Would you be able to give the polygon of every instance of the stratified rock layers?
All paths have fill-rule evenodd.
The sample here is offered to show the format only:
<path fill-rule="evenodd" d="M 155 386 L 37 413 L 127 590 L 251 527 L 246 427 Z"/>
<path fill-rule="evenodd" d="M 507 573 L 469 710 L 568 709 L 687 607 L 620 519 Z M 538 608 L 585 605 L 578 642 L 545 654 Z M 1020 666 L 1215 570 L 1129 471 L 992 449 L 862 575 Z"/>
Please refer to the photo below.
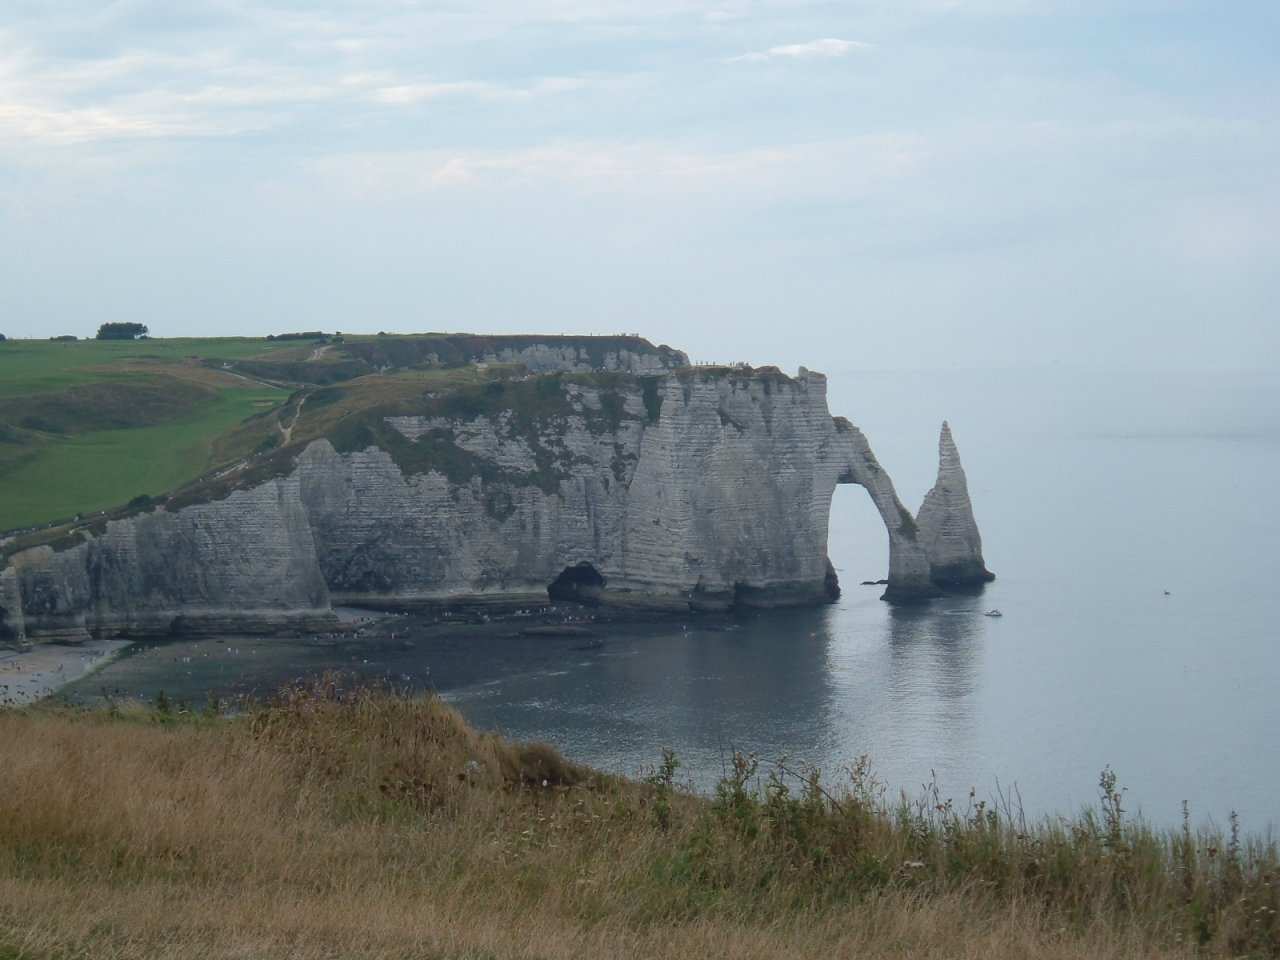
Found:
<path fill-rule="evenodd" d="M 868 490 L 890 533 L 889 600 L 908 600 L 937 594 L 936 580 L 985 572 L 960 465 L 946 431 L 939 481 L 917 519 L 902 505 L 860 431 L 827 411 L 825 376 L 803 370 L 793 379 L 771 369 L 690 369 L 647 380 L 627 376 L 608 389 L 564 378 L 561 411 L 530 424 L 505 410 L 469 419 L 399 416 L 386 421 L 413 443 L 444 443 L 482 468 L 467 478 L 432 468 L 410 473 L 379 446 L 343 453 L 322 438 L 303 449 L 290 475 L 171 513 L 161 509 L 108 523 L 105 532 L 59 552 L 45 546 L 16 554 L 0 575 L 0 602 L 9 631 L 35 639 L 73 639 L 93 635 L 212 631 L 310 631 L 328 621 L 334 602 L 402 606 L 517 602 L 547 597 L 547 586 L 572 567 L 593 601 L 642 609 L 716 609 L 820 602 L 831 595 L 826 528 L 835 484 L 858 483 Z"/>
<path fill-rule="evenodd" d="M 195 505 L 171 514 L 160 510 L 109 523 L 104 533 L 60 552 L 43 545 L 11 557 L 27 638 L 75 642 L 91 635 L 242 631 L 265 632 L 314 628 L 333 620 L 327 587 L 317 568 L 314 543 L 295 476 L 234 492 L 224 501 Z"/>

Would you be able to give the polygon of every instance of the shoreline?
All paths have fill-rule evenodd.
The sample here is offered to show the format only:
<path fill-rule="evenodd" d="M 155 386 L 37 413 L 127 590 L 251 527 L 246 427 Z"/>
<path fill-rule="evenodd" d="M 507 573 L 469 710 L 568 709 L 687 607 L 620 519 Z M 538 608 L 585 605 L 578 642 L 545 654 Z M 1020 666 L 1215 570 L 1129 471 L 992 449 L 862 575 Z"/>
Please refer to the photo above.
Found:
<path fill-rule="evenodd" d="M 0 650 L 0 707 L 23 706 L 54 695 L 64 686 L 89 674 L 112 660 L 134 641 L 110 639 L 106 640 L 90 640 L 74 645 L 38 644 L 27 650 Z"/>

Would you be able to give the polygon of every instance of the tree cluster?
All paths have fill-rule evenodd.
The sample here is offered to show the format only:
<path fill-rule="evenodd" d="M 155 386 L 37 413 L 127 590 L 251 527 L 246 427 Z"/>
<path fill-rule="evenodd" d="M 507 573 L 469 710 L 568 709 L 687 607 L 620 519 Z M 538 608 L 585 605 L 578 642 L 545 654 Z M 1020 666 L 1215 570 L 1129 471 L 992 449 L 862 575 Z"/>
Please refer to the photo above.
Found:
<path fill-rule="evenodd" d="M 97 340 L 134 340 L 147 335 L 149 331 L 146 325 L 134 322 L 110 322 L 101 324 L 96 335 Z"/>
<path fill-rule="evenodd" d="M 278 334 L 270 334 L 265 338 L 269 341 L 282 340 L 309 339 L 326 339 L 328 335 L 322 331 L 303 331 Z"/>

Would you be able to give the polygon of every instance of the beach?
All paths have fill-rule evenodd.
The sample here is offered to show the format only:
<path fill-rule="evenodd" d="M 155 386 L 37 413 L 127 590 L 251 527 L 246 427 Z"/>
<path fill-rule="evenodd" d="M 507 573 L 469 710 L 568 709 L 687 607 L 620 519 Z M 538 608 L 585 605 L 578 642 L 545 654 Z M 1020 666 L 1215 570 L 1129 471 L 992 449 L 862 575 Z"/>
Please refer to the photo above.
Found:
<path fill-rule="evenodd" d="M 0 706 L 20 706 L 56 693 L 62 686 L 87 674 L 108 661 L 131 643 L 125 640 L 91 640 L 77 644 L 51 644 L 37 645 L 27 650 L 0 650 Z"/>

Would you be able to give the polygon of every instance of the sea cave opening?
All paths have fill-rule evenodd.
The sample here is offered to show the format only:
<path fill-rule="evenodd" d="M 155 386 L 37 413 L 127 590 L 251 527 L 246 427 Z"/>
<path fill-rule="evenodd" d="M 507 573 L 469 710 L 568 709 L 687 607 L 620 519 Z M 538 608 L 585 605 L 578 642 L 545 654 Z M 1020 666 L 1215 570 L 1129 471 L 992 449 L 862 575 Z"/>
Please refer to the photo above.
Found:
<path fill-rule="evenodd" d="M 599 604 L 607 581 L 589 561 L 582 561 L 574 565 L 568 566 L 547 586 L 548 597 L 554 601 L 564 601 L 588 604 Z"/>

